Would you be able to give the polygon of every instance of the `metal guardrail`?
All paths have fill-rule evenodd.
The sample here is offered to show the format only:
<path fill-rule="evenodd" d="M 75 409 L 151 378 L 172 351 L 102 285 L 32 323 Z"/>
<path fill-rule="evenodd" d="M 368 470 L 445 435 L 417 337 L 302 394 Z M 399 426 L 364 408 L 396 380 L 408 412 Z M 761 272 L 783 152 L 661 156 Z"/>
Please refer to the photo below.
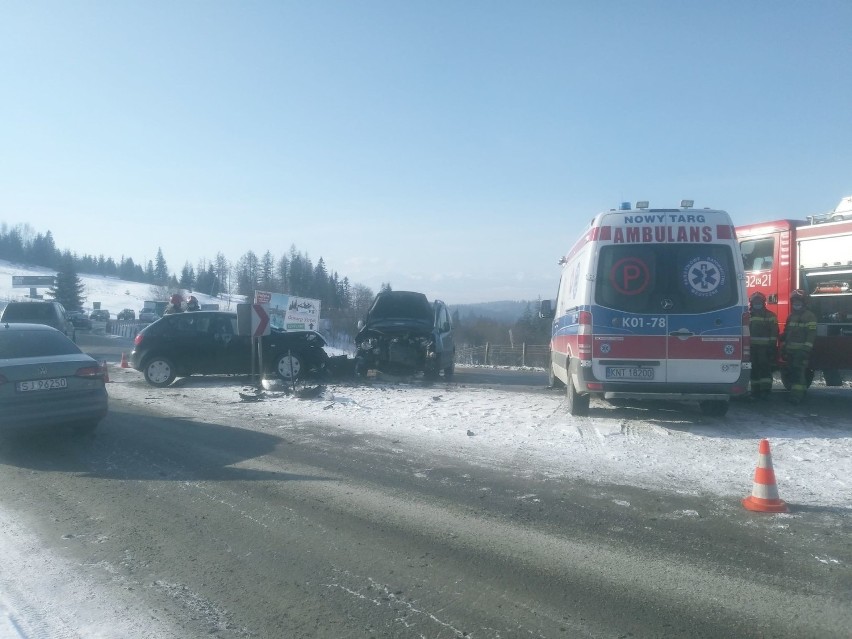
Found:
<path fill-rule="evenodd" d="M 137 320 L 111 320 L 106 322 L 105 332 L 108 334 L 134 339 L 139 332 L 150 323 Z"/>
<path fill-rule="evenodd" d="M 529 367 L 544 368 L 549 364 L 550 349 L 549 345 L 528 345 L 524 344 L 516 346 L 493 345 L 487 344 L 483 346 L 461 348 L 456 351 L 455 363 L 465 365 L 483 365 Z"/>

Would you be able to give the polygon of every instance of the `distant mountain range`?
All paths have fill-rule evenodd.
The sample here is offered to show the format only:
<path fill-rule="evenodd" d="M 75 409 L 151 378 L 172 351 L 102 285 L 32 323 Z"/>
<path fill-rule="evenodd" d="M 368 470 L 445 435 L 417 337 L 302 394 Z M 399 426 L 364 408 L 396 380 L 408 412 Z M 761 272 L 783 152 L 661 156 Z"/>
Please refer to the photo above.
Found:
<path fill-rule="evenodd" d="M 532 301 L 502 301 L 467 304 L 448 305 L 451 314 L 458 310 L 459 318 L 463 320 L 472 317 L 480 317 L 498 321 L 514 323 L 523 315 L 528 305 L 533 313 L 538 313 L 538 300 Z"/>

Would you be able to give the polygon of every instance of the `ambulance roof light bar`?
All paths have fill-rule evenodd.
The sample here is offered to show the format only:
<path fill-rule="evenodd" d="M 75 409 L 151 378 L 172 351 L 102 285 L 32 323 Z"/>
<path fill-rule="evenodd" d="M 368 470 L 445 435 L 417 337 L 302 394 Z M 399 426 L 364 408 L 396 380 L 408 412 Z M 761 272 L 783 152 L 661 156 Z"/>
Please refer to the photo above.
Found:
<path fill-rule="evenodd" d="M 619 209 L 623 211 L 627 211 L 631 210 L 631 203 L 629 202 L 622 202 L 619 208 Z"/>
<path fill-rule="evenodd" d="M 680 207 L 683 208 L 692 208 L 694 204 L 694 200 L 681 200 Z"/>
<path fill-rule="evenodd" d="M 649 207 L 649 201 L 637 201 L 636 205 L 636 209 L 648 209 Z"/>

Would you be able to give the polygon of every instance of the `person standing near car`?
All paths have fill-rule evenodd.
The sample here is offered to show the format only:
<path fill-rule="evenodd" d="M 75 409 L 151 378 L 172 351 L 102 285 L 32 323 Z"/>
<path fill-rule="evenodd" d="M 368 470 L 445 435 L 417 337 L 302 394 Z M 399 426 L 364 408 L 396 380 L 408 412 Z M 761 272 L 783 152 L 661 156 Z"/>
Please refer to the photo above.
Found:
<path fill-rule="evenodd" d="M 817 331 L 817 316 L 807 308 L 807 297 L 805 291 L 798 289 L 792 292 L 790 299 L 790 305 L 791 311 L 788 317 L 784 332 L 781 337 L 782 349 L 782 355 L 785 361 L 791 385 L 788 401 L 797 404 L 804 400 L 808 385 L 807 372 L 810 357 Z"/>
<path fill-rule="evenodd" d="M 755 399 L 766 399 L 770 396 L 773 382 L 772 375 L 772 367 L 776 358 L 778 334 L 778 323 L 776 314 L 766 308 L 766 296 L 760 292 L 755 292 L 750 299 L 750 320 L 751 354 L 752 367 L 751 372 L 751 397 Z"/>
<path fill-rule="evenodd" d="M 192 295 L 190 295 L 187 301 L 186 311 L 190 312 L 193 311 L 200 311 L 200 306 L 198 300 Z"/>
<path fill-rule="evenodd" d="M 177 292 L 171 296 L 169 304 L 164 311 L 164 315 L 171 314 L 179 313 L 183 312 L 182 302 L 183 302 L 182 298 Z"/>

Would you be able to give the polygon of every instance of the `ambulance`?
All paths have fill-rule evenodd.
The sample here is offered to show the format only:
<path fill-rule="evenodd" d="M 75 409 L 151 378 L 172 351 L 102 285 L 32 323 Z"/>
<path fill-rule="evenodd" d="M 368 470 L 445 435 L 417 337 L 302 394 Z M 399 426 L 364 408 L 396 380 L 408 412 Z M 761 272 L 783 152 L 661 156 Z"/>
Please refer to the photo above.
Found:
<path fill-rule="evenodd" d="M 703 414 L 721 416 L 727 413 L 730 398 L 747 392 L 750 373 L 749 316 L 742 259 L 731 219 L 725 211 L 693 208 L 693 201 L 683 200 L 679 208 L 651 209 L 648 202 L 623 203 L 620 208 L 599 214 L 560 262 L 561 276 L 556 301 L 542 300 L 539 316 L 552 319 L 549 376 L 552 386 L 565 386 L 569 414 L 581 416 L 588 414 L 591 395 L 612 399 L 672 400 L 697 402 Z"/>

